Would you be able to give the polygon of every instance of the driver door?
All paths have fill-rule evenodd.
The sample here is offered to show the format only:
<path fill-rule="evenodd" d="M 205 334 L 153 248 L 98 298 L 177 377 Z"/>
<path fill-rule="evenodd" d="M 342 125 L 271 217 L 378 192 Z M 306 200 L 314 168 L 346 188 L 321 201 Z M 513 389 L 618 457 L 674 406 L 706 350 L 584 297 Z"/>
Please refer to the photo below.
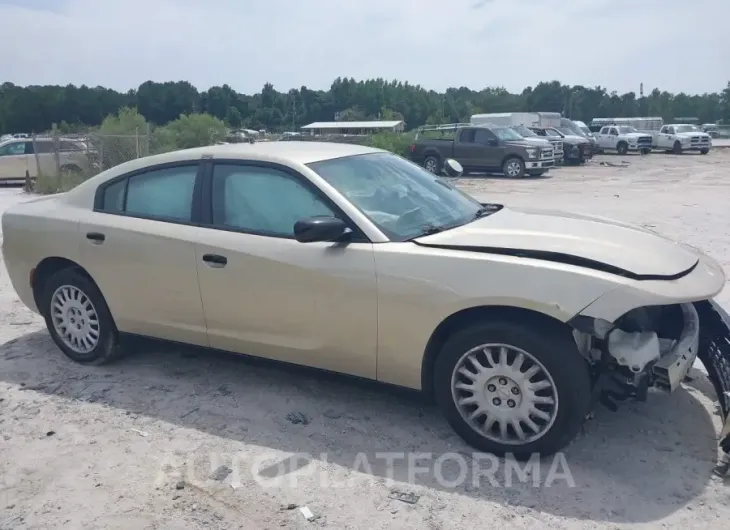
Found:
<path fill-rule="evenodd" d="M 354 239 L 349 243 L 299 243 L 293 236 L 293 223 L 302 218 L 319 215 L 344 217 L 336 206 L 304 177 L 287 168 L 258 163 L 233 161 L 212 163 L 205 187 L 211 191 L 203 206 L 206 223 L 196 247 L 196 259 L 210 347 L 370 378 L 376 377 L 377 329 L 377 291 L 373 246 L 354 225 Z"/>

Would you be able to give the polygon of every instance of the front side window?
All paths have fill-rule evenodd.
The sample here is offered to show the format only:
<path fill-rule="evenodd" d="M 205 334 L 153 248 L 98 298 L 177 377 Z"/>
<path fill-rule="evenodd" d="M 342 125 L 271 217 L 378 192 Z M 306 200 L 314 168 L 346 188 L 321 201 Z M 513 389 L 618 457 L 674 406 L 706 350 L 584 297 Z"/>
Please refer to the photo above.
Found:
<path fill-rule="evenodd" d="M 274 168 L 229 164 L 216 164 L 213 173 L 213 223 L 218 226 L 236 229 L 255 234 L 290 238 L 294 238 L 294 225 L 297 221 L 308 217 L 321 216 L 334 216 L 332 209 L 314 192 L 294 176 Z"/>
<path fill-rule="evenodd" d="M 503 128 L 494 128 L 490 131 L 494 134 L 501 140 L 506 141 L 518 141 L 522 140 L 522 136 L 510 128 Z"/>
<path fill-rule="evenodd" d="M 0 146 L 0 156 L 6 156 L 21 155 L 25 154 L 25 142 L 13 142 Z"/>
<path fill-rule="evenodd" d="M 193 165 L 151 170 L 143 173 L 136 174 L 111 184 L 104 188 L 102 210 L 111 213 L 124 213 L 134 216 L 148 217 L 163 220 L 191 221 L 194 189 L 198 168 L 196 164 Z"/>
<path fill-rule="evenodd" d="M 434 230 L 443 230 L 471 222 L 482 207 L 477 200 L 419 166 L 395 154 L 378 152 L 367 154 L 350 156 L 311 163 L 307 165 L 342 194 L 375 225 L 393 241 L 404 241 Z"/>

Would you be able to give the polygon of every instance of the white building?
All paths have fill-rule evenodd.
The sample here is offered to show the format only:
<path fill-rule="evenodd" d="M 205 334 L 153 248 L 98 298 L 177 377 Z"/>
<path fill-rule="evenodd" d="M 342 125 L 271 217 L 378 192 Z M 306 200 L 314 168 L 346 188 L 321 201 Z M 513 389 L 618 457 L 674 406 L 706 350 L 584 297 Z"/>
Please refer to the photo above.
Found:
<path fill-rule="evenodd" d="M 301 127 L 302 131 L 308 134 L 320 135 L 333 134 L 347 134 L 358 135 L 371 134 L 379 132 L 403 132 L 404 128 L 404 121 L 400 120 L 394 121 L 361 121 L 315 122 Z"/>

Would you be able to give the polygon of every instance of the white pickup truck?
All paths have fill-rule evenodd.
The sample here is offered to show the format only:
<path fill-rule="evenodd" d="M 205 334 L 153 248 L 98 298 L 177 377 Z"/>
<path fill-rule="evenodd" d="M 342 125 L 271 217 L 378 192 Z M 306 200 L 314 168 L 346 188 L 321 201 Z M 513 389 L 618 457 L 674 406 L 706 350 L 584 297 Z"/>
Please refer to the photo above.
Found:
<path fill-rule="evenodd" d="M 624 155 L 629 152 L 640 152 L 645 155 L 651 152 L 652 146 L 654 140 L 652 135 L 638 132 L 635 128 L 628 126 L 622 126 L 612 125 L 602 127 L 595 137 L 600 151 L 617 151 L 619 155 Z"/>
<path fill-rule="evenodd" d="M 662 126 L 658 133 L 654 134 L 653 147 L 661 150 L 670 151 L 676 154 L 680 154 L 685 151 L 698 151 L 703 155 L 709 153 L 712 144 L 712 140 L 710 135 L 702 131 L 696 126 L 688 124 L 670 124 Z"/>

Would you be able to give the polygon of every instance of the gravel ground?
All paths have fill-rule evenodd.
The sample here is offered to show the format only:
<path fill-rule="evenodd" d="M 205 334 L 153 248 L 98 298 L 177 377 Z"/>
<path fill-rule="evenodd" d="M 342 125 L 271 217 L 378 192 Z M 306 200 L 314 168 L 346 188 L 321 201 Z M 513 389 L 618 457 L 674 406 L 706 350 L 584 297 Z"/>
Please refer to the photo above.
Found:
<path fill-rule="evenodd" d="M 249 528 L 254 529 L 285 527 L 456 529 L 488 526 L 533 529 L 646 528 L 725 529 L 730 519 L 730 487 L 710 474 L 717 456 L 716 433 L 721 424 L 713 409 L 713 391 L 700 369 L 693 370 L 693 381 L 673 395 L 651 393 L 649 403 L 624 405 L 617 413 L 601 409 L 560 459 L 548 459 L 522 479 L 502 460 L 491 477 L 459 483 L 459 458 L 472 470 L 488 468 L 417 395 L 335 376 L 185 348 L 145 342 L 130 343 L 132 354 L 110 367 L 83 367 L 66 360 L 51 342 L 40 319 L 19 303 L 3 267 L 0 271 L 0 528 L 143 529 Z M 642 224 L 706 250 L 730 272 L 729 150 L 717 150 L 706 156 L 600 156 L 585 167 L 554 170 L 549 178 L 514 181 L 498 177 L 464 178 L 460 185 L 477 196 L 496 202 L 584 211 Z M 410 476 L 404 459 L 396 459 L 390 468 L 376 452 L 429 453 L 432 459 Z M 0 210 L 25 198 L 21 191 L 0 189 Z M 300 511 L 306 505 L 315 517 L 309 522 Z M 730 289 L 718 299 L 730 308 Z M 449 457 L 443 465 L 433 461 L 442 454 Z"/>

